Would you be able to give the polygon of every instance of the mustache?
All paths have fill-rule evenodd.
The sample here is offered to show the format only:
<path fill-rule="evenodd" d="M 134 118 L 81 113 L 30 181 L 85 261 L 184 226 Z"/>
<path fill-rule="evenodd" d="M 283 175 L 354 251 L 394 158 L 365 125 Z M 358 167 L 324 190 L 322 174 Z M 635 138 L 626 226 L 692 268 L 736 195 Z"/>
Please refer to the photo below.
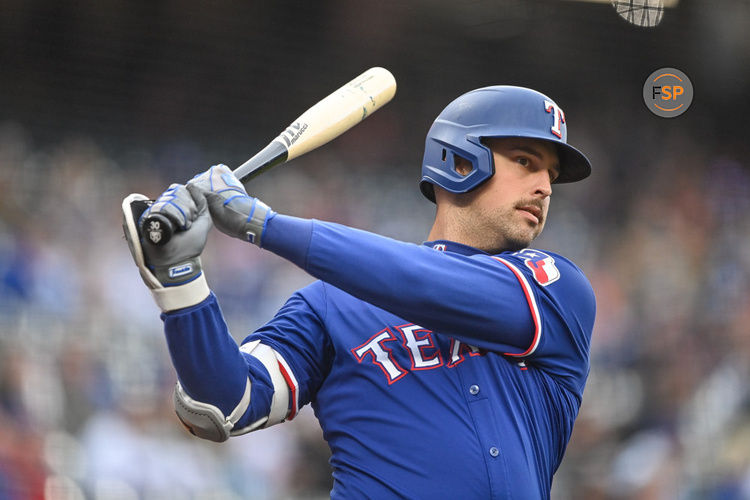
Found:
<path fill-rule="evenodd" d="M 523 200 L 516 203 L 515 208 L 529 207 L 529 206 L 538 208 L 543 211 L 544 203 L 541 199 L 530 199 L 528 200 Z"/>
<path fill-rule="evenodd" d="M 534 211 L 541 221 L 545 216 L 544 205 L 544 201 L 540 199 L 531 199 L 527 200 L 522 200 L 516 203 L 514 206 L 515 209 L 532 209 L 533 213 Z"/>

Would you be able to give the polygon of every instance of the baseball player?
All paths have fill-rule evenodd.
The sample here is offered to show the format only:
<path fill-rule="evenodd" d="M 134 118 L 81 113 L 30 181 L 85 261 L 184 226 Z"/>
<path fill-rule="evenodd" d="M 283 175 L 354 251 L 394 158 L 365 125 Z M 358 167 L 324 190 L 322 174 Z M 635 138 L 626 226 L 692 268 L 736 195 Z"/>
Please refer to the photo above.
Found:
<path fill-rule="evenodd" d="M 420 189 L 436 206 L 435 222 L 424 245 L 409 244 L 341 225 L 281 215 L 248 194 L 229 168 L 218 164 L 183 185 L 174 184 L 151 205 L 143 195 L 132 194 L 123 201 L 125 233 L 138 268 L 161 310 L 167 343 L 179 381 L 173 393 L 178 418 L 194 435 L 216 442 L 293 419 L 301 407 L 311 403 L 331 450 L 334 483 L 331 498 L 518 498 L 549 498 L 553 476 L 561 461 L 577 414 L 589 369 L 589 347 L 595 313 L 595 298 L 588 280 L 571 261 L 555 253 L 528 248 L 545 224 L 553 185 L 582 180 L 592 169 L 585 156 L 567 143 L 566 115 L 552 99 L 532 89 L 497 85 L 468 92 L 447 105 L 427 134 Z M 212 222 L 220 231 L 288 259 L 319 280 L 293 294 L 273 318 L 237 345 L 227 329 L 219 304 L 202 273 L 200 255 Z M 142 244 L 138 223 L 144 212 L 165 214 L 182 227 L 165 246 Z"/>

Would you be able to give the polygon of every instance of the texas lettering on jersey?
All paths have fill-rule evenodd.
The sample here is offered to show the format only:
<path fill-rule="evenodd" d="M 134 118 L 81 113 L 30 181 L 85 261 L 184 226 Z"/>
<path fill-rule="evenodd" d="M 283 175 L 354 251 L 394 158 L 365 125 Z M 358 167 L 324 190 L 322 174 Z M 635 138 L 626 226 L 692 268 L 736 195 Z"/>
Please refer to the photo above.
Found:
<path fill-rule="evenodd" d="M 351 352 L 360 365 L 368 360 L 381 369 L 390 385 L 399 380 L 411 371 L 428 370 L 446 366 L 451 369 L 464 361 L 466 355 L 473 356 L 480 356 L 485 353 L 476 347 L 464 343 L 452 338 L 447 354 L 442 353 L 432 331 L 415 324 L 407 324 L 382 330 L 371 337 L 361 345 L 351 349 Z M 404 349 L 408 355 L 411 365 L 406 369 L 400 365 L 395 356 L 394 349 Z M 394 330 L 399 333 L 394 335 Z"/>

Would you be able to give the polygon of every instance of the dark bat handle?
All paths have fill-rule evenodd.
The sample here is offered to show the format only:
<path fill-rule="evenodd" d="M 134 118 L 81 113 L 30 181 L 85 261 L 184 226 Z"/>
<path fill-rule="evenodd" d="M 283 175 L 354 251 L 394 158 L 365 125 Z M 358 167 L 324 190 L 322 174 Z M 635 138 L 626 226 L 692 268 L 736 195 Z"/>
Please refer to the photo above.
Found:
<path fill-rule="evenodd" d="M 140 228 L 142 236 L 151 244 L 158 246 L 166 244 L 171 238 L 175 230 L 173 222 L 167 217 L 161 214 L 156 213 L 142 219 Z"/>

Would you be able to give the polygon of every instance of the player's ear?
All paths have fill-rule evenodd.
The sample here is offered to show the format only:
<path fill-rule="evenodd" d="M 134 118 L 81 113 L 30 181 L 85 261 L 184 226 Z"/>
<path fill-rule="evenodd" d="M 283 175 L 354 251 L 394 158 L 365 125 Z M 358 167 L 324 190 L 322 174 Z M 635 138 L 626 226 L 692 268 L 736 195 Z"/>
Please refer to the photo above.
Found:
<path fill-rule="evenodd" d="M 454 154 L 454 170 L 461 176 L 465 177 L 471 173 L 474 168 L 471 161 L 458 155 Z"/>

